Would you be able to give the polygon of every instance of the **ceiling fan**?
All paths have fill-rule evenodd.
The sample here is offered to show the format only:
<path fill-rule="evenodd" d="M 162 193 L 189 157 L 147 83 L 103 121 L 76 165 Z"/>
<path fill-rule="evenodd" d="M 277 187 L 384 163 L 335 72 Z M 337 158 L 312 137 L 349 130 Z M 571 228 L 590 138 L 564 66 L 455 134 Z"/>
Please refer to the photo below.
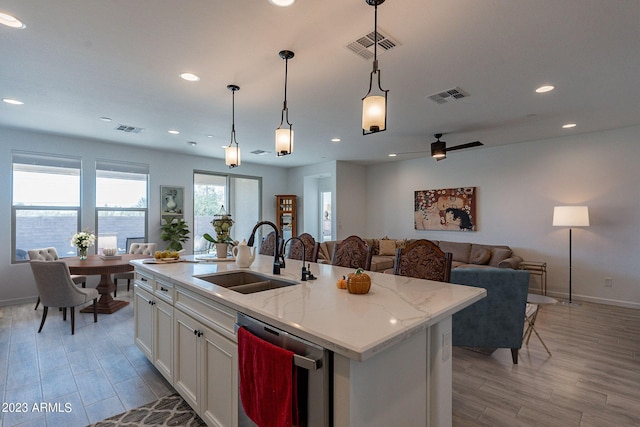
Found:
<path fill-rule="evenodd" d="M 438 161 L 446 158 L 446 153 L 450 151 L 458 150 L 475 147 L 481 146 L 485 145 L 479 141 L 476 141 L 447 148 L 446 141 L 440 141 L 440 138 L 444 135 L 441 133 L 437 133 L 433 135 L 437 140 L 431 143 L 431 156 Z"/>

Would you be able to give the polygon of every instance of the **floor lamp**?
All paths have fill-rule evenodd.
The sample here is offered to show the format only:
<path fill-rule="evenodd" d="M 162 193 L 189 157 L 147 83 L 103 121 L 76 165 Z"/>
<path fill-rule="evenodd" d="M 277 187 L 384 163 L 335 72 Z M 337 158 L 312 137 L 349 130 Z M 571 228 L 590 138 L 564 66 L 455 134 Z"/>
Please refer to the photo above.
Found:
<path fill-rule="evenodd" d="M 569 227 L 569 304 L 572 303 L 572 227 L 584 227 L 589 226 L 588 206 L 556 206 L 554 207 L 553 222 L 553 226 Z"/>

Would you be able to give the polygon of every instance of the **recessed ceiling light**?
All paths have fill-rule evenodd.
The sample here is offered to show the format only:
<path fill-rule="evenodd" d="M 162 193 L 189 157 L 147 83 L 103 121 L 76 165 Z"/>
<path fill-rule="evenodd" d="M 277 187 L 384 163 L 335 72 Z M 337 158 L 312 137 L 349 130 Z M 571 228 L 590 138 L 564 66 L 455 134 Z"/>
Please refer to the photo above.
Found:
<path fill-rule="evenodd" d="M 193 141 L 189 141 L 186 143 L 193 147 L 197 145 L 197 142 Z"/>
<path fill-rule="evenodd" d="M 562 126 L 562 128 L 566 129 L 575 127 L 578 125 L 575 123 L 567 123 Z"/>
<path fill-rule="evenodd" d="M 169 130 L 168 133 L 175 135 L 179 134 L 180 132 L 176 130 Z"/>
<path fill-rule="evenodd" d="M 332 137 L 331 142 L 341 142 L 341 139 L 339 138 L 333 138 Z"/>
<path fill-rule="evenodd" d="M 107 117 L 103 117 L 105 116 L 101 117 L 100 116 L 100 120 L 106 122 L 111 122 L 112 120 L 111 118 Z"/>
<path fill-rule="evenodd" d="M 26 25 L 20 21 L 20 20 L 13 16 L 5 13 L 0 12 L 0 24 L 2 24 L 13 28 L 22 29 L 26 28 Z"/>
<path fill-rule="evenodd" d="M 269 4 L 270 3 L 276 6 L 283 7 L 287 7 L 292 5 L 295 1 L 296 0 L 269 0 Z"/>
<path fill-rule="evenodd" d="M 200 80 L 200 77 L 192 73 L 186 72 L 185 73 L 181 73 L 180 76 L 183 79 L 187 81 L 194 82 L 196 82 Z"/>
<path fill-rule="evenodd" d="M 392 153 L 388 154 L 388 157 L 395 157 L 398 155 L 395 153 Z"/>
<path fill-rule="evenodd" d="M 551 85 L 543 85 L 545 86 L 538 87 L 535 91 L 538 93 L 544 93 L 552 91 L 555 87 Z"/>
<path fill-rule="evenodd" d="M 212 138 L 215 136 L 211 135 L 207 135 L 207 138 Z"/>
<path fill-rule="evenodd" d="M 3 98 L 2 101 L 8 104 L 15 105 L 22 105 L 25 103 L 21 101 L 16 99 L 7 98 Z"/>

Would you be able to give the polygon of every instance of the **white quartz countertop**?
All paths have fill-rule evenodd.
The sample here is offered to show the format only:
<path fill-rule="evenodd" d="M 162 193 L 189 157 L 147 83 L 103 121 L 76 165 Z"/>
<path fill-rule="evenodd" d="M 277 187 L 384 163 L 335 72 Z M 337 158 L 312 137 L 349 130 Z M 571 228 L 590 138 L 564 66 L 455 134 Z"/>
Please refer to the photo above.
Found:
<path fill-rule="evenodd" d="M 186 256 L 186 262 L 163 264 L 147 264 L 140 260 L 130 261 L 135 268 L 145 271 L 207 297 L 217 302 L 355 360 L 362 361 L 425 329 L 486 296 L 486 289 L 411 278 L 381 273 L 367 272 L 371 277 L 372 285 L 369 293 L 362 295 L 351 294 L 336 287 L 337 279 L 355 270 L 323 264 L 311 263 L 311 271 L 318 279 L 301 282 L 301 261 L 286 259 L 286 267 L 277 278 L 298 282 L 301 284 L 250 294 L 242 294 L 208 282 L 194 276 L 237 270 L 245 270 L 272 276 L 273 256 L 256 255 L 256 259 L 250 268 L 240 268 L 233 262 L 194 262 L 198 256 Z"/>

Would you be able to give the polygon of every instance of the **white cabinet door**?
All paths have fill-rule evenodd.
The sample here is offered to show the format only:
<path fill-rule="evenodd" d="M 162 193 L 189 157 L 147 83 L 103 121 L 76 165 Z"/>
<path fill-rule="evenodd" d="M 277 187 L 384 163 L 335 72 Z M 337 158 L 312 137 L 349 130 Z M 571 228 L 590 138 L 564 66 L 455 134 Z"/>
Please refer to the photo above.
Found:
<path fill-rule="evenodd" d="M 174 315 L 174 387 L 194 410 L 200 414 L 200 393 L 198 388 L 199 384 L 198 374 L 199 370 L 198 343 L 200 339 L 199 335 L 201 326 L 199 322 L 186 315 L 179 310 L 175 310 Z"/>
<path fill-rule="evenodd" d="M 204 328 L 203 344 L 204 358 L 204 371 L 201 377 L 205 379 L 203 386 L 202 410 L 201 415 L 205 422 L 209 425 L 224 427 L 238 426 L 238 401 L 237 344 L 211 329 Z"/>
<path fill-rule="evenodd" d="M 154 331 L 153 364 L 172 385 L 173 383 L 173 353 L 174 349 L 173 334 L 173 307 L 165 302 L 156 298 L 153 308 Z"/>
<path fill-rule="evenodd" d="M 148 292 L 138 286 L 134 286 L 135 292 L 134 291 L 135 331 L 135 343 L 149 360 L 153 362 L 153 305 L 152 307 L 153 296 Z"/>

